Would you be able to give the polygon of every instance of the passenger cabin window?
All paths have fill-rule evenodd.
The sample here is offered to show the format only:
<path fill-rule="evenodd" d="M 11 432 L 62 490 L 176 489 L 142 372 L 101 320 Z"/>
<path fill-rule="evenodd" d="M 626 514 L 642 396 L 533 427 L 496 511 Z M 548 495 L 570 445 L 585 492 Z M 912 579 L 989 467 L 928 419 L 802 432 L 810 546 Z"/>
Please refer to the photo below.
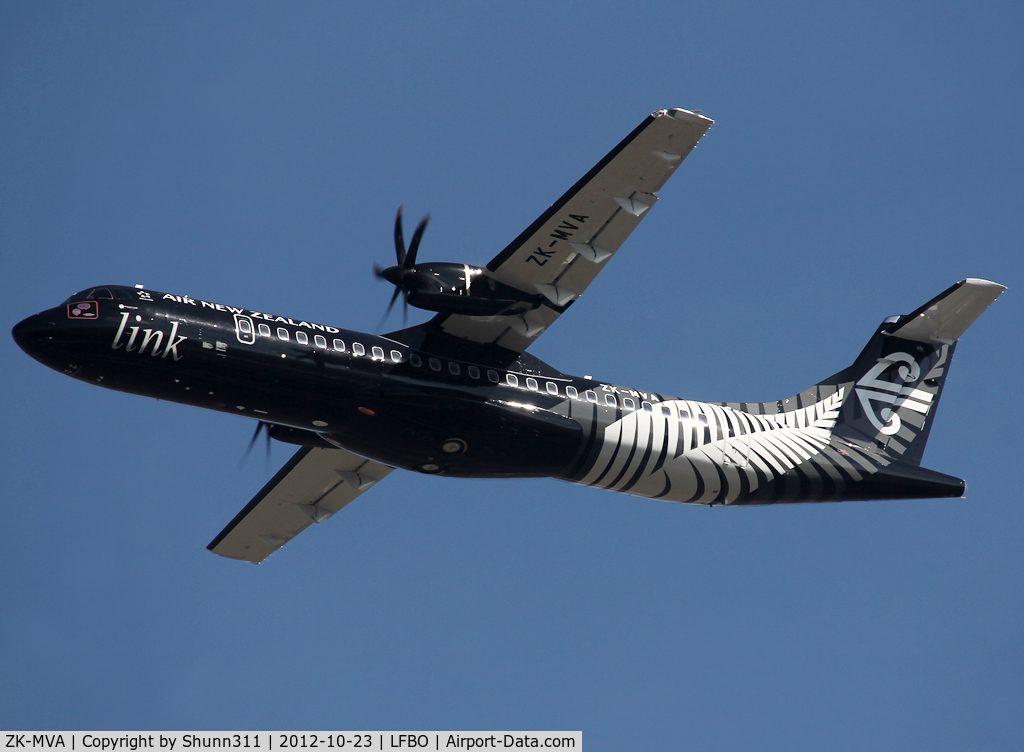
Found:
<path fill-rule="evenodd" d="M 287 329 L 282 327 L 277 329 L 277 335 L 280 340 L 285 341 L 289 341 L 289 333 Z"/>
<path fill-rule="evenodd" d="M 538 391 L 538 384 L 537 380 L 531 377 L 526 378 L 527 387 L 532 391 Z"/>
<path fill-rule="evenodd" d="M 377 360 L 384 361 L 385 357 L 384 352 L 382 348 L 378 346 L 373 346 L 371 350 L 373 360 Z"/>
<path fill-rule="evenodd" d="M 518 387 L 518 379 L 516 375 L 509 373 L 506 377 L 507 384 L 512 387 Z"/>
<path fill-rule="evenodd" d="M 636 409 L 635 401 L 630 398 L 624 398 L 623 403 L 624 408 L 631 411 Z"/>
<path fill-rule="evenodd" d="M 402 352 L 395 350 L 390 350 L 390 356 L 393 363 L 398 363 L 402 362 Z"/>
<path fill-rule="evenodd" d="M 578 391 L 575 387 L 569 386 L 566 389 L 566 394 L 568 398 L 574 399 L 578 399 Z"/>
<path fill-rule="evenodd" d="M 595 391 L 591 390 L 587 390 L 585 393 L 587 401 L 594 403 L 598 403 L 598 399 Z"/>
<path fill-rule="evenodd" d="M 269 326 L 262 323 L 258 325 L 258 331 L 260 336 L 265 337 L 271 337 L 271 330 Z"/>
<path fill-rule="evenodd" d="M 432 370 L 439 372 L 441 371 L 441 362 L 436 358 L 429 358 L 429 365 Z"/>
<path fill-rule="evenodd" d="M 547 382 L 546 385 L 547 392 L 552 395 L 556 395 L 557 397 L 558 392 L 558 388 L 556 384 L 552 382 Z"/>
<path fill-rule="evenodd" d="M 296 333 L 296 340 L 298 344 L 304 345 L 308 345 L 308 337 L 305 332 L 300 331 Z"/>
<path fill-rule="evenodd" d="M 664 417 L 671 417 L 671 409 L 667 406 L 662 404 L 661 408 L 661 412 Z"/>
<path fill-rule="evenodd" d="M 333 347 L 335 351 L 341 352 L 345 352 L 346 347 L 344 341 L 339 339 L 333 339 Z"/>
<path fill-rule="evenodd" d="M 645 402 L 642 403 L 642 408 L 645 412 L 649 413 L 653 413 L 653 407 L 651 403 L 645 401 Z"/>
<path fill-rule="evenodd" d="M 467 369 L 469 376 L 474 379 L 480 379 L 480 373 L 479 369 L 475 366 L 470 365 Z"/>
<path fill-rule="evenodd" d="M 605 394 L 605 404 L 610 407 L 616 407 L 617 405 L 615 396 L 612 394 Z"/>
<path fill-rule="evenodd" d="M 352 348 L 353 352 L 355 356 L 360 356 L 360 357 L 365 355 L 365 350 L 364 346 L 360 343 L 353 343 Z"/>
<path fill-rule="evenodd" d="M 498 373 L 493 370 L 487 370 L 487 376 L 488 380 L 495 384 L 499 383 L 500 379 Z"/>
<path fill-rule="evenodd" d="M 422 367 L 422 360 L 418 354 L 413 353 L 409 355 L 411 364 L 415 367 Z"/>
<path fill-rule="evenodd" d="M 459 375 L 461 370 L 459 364 L 453 362 L 449 362 L 449 370 L 451 374 L 455 375 Z"/>
<path fill-rule="evenodd" d="M 314 335 L 314 341 L 315 345 L 323 349 L 327 349 L 327 342 L 325 337 L 321 335 Z"/>

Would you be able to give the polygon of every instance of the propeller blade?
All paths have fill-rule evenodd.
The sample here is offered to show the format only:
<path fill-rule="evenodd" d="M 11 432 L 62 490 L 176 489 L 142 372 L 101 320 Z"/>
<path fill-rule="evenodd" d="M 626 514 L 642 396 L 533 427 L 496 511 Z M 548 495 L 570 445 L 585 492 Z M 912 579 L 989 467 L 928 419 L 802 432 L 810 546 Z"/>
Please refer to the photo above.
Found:
<path fill-rule="evenodd" d="M 406 271 L 415 265 L 419 246 L 425 230 L 431 219 L 430 214 L 426 215 L 417 226 L 408 249 L 405 246 L 402 220 L 404 208 L 400 206 L 396 215 L 394 235 L 396 254 L 398 265 L 384 270 L 374 262 L 373 271 L 375 277 L 392 282 L 397 287 L 377 328 L 378 332 L 383 327 L 400 293 L 403 298 L 403 324 L 407 323 L 409 301 L 409 285 L 416 286 L 415 274 L 407 275 Z"/>
<path fill-rule="evenodd" d="M 400 206 L 397 213 L 395 223 L 394 236 L 397 260 L 399 266 L 404 266 L 407 256 L 404 241 L 402 225 L 402 217 L 403 207 Z"/>
<path fill-rule="evenodd" d="M 393 307 L 399 295 L 403 292 L 401 288 L 396 287 L 385 313 L 385 317 L 389 314 Z"/>
<path fill-rule="evenodd" d="M 270 440 L 269 425 L 263 421 L 259 421 L 245 452 L 239 464 L 239 469 L 242 469 L 249 457 L 260 435 L 261 431 L 266 431 L 267 447 L 267 456 L 269 461 L 270 445 Z"/>
<path fill-rule="evenodd" d="M 404 291 L 400 288 L 396 287 L 393 295 L 382 318 L 375 329 L 379 332 L 381 330 L 389 315 L 398 297 Z"/>
<path fill-rule="evenodd" d="M 425 229 L 431 218 L 428 213 L 421 221 L 417 227 L 411 241 L 405 263 L 401 265 L 408 269 L 416 263 L 416 257 L 421 239 Z"/>

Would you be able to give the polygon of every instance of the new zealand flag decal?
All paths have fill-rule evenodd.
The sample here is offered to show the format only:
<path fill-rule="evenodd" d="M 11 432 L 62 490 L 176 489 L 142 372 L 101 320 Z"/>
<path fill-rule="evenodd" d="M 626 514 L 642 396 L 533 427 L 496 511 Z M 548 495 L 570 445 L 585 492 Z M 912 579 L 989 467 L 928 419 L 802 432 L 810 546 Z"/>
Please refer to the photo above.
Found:
<path fill-rule="evenodd" d="M 69 318 L 76 319 L 98 319 L 98 302 L 90 300 L 71 304 L 68 305 L 68 312 Z"/>

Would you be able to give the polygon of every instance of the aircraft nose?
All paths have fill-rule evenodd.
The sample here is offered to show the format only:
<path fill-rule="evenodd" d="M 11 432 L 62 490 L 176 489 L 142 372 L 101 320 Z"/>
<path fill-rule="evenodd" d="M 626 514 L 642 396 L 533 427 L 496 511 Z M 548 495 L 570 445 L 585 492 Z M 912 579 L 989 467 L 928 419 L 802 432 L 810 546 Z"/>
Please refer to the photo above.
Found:
<path fill-rule="evenodd" d="M 36 314 L 25 319 L 14 326 L 12 330 L 12 336 L 21 349 L 33 357 L 38 357 L 53 337 L 56 325 L 52 318 L 41 314 Z"/>

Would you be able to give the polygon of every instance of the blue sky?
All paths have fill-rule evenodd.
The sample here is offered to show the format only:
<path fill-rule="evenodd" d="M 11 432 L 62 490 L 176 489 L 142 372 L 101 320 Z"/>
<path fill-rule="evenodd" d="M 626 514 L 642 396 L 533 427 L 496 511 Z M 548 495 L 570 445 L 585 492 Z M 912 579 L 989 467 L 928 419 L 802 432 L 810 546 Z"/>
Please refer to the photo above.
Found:
<path fill-rule="evenodd" d="M 217 558 L 203 548 L 291 454 L 284 445 L 236 469 L 254 426 L 241 419 L 97 389 L 47 370 L 0 337 L 3 449 L 0 462 L 0 728 L 583 729 L 586 749 L 1018 749 L 1024 746 L 1024 563 L 1021 491 L 1022 158 L 1024 11 L 1018 3 L 728 3 L 378 3 L 5 3 L 0 8 L 0 319 L 6 327 L 95 283 L 129 284 L 351 328 L 373 330 L 392 291 L 370 269 L 392 260 L 391 221 L 401 203 L 410 221 L 432 212 L 420 259 L 486 263 L 654 108 L 700 108 L 717 123 L 661 193 L 661 200 L 596 283 L 530 351 L 564 371 L 696 399 L 758 401 L 788 396 L 849 364 L 883 317 L 908 312 L 964 276 L 990 278 L 1011 288 L 961 340 L 923 465 L 968 479 L 968 499 L 713 510 L 641 500 L 547 480 L 474 482 L 398 473 L 258 567 Z"/>

